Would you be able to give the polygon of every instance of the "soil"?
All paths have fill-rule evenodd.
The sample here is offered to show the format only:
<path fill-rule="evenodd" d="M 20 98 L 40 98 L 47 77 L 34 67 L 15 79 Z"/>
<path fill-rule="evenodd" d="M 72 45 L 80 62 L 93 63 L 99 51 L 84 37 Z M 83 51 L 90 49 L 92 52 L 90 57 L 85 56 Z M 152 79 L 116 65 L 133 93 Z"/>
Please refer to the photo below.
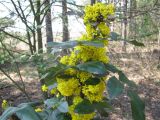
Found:
<path fill-rule="evenodd" d="M 138 87 L 137 91 L 141 97 L 145 102 L 145 108 L 146 120 L 159 120 L 160 118 L 160 69 L 158 68 L 160 53 L 158 52 L 154 52 L 156 48 L 156 51 L 160 51 L 157 44 L 154 44 L 154 45 L 150 43 L 145 46 L 147 47 L 142 48 L 138 48 L 131 45 L 127 45 L 126 47 L 126 51 L 121 50 L 122 46 L 120 43 L 112 42 L 109 46 L 109 53 L 108 53 L 112 63 L 121 69 L 127 75 L 129 79 L 134 81 L 137 85 Z M 23 65 L 20 67 L 22 75 L 22 77 L 24 80 L 26 86 L 26 90 L 32 100 L 37 100 L 41 98 L 42 97 L 40 89 L 39 79 L 38 78 L 38 74 L 36 71 L 35 67 L 32 65 L 26 64 L 28 65 Z M 2 101 L 2 99 L 6 99 L 11 104 L 15 106 L 19 104 L 20 103 L 27 102 L 27 100 L 24 94 L 23 94 L 13 86 L 12 82 L 8 82 L 10 81 L 1 73 L 0 74 L 0 104 Z M 122 95 L 112 101 L 112 105 L 115 107 L 114 111 L 109 114 L 109 117 L 104 119 L 105 120 L 132 120 L 129 100 L 125 92 Z M 21 82 L 15 73 L 15 72 L 11 71 L 10 74 L 16 81 L 20 83 Z M 0 107 L 0 112 L 1 114 L 2 110 Z"/>

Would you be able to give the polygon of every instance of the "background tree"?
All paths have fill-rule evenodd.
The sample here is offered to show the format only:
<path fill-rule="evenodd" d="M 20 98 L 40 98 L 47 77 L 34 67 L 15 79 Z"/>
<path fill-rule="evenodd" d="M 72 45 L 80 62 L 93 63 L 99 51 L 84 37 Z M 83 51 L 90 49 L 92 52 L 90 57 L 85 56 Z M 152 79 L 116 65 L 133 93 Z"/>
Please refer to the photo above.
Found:
<path fill-rule="evenodd" d="M 46 29 L 46 33 L 47 43 L 50 42 L 54 41 L 53 38 L 52 24 L 52 20 L 51 11 L 51 5 L 50 0 L 44 0 L 45 8 L 47 12 L 46 15 L 45 19 Z"/>
<path fill-rule="evenodd" d="M 67 0 L 62 0 L 62 23 L 63 29 L 63 33 L 62 38 L 63 36 L 62 41 L 64 42 L 69 40 L 69 36 L 68 25 L 68 21 L 67 8 Z"/>
<path fill-rule="evenodd" d="M 91 0 L 91 5 L 95 4 L 96 0 Z"/>

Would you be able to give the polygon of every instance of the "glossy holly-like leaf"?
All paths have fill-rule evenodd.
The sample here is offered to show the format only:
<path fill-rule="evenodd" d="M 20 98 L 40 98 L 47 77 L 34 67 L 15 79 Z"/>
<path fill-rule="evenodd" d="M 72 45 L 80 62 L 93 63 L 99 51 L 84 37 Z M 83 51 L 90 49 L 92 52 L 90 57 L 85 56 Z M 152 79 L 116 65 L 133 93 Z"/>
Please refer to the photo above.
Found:
<path fill-rule="evenodd" d="M 59 105 L 57 109 L 61 112 L 63 113 L 67 113 L 69 108 L 68 107 L 68 103 L 65 101 L 61 102 L 60 101 Z"/>
<path fill-rule="evenodd" d="M 48 88 L 48 90 L 51 90 L 57 87 L 57 83 L 52 84 L 54 85 L 49 85 Z"/>
<path fill-rule="evenodd" d="M 95 74 L 103 75 L 107 73 L 107 71 L 104 64 L 102 62 L 96 61 L 90 61 L 92 62 L 88 62 L 81 64 L 80 64 L 75 67 L 82 71 L 84 71 Z"/>
<path fill-rule="evenodd" d="M 44 103 L 47 107 L 48 108 L 57 107 L 59 104 L 59 99 L 57 98 L 50 98 L 52 99 L 48 99 L 44 101 Z"/>
<path fill-rule="evenodd" d="M 138 41 L 134 40 L 130 41 L 127 41 L 130 43 L 136 46 L 141 46 L 142 47 L 146 46 L 144 44 Z"/>
<path fill-rule="evenodd" d="M 74 111 L 79 114 L 88 114 L 94 112 L 95 109 L 91 102 L 89 100 L 85 100 L 84 98 L 84 100 L 75 106 L 75 110 Z"/>
<path fill-rule="evenodd" d="M 107 88 L 109 95 L 110 99 L 112 99 L 116 97 L 122 93 L 124 89 L 124 85 L 115 77 L 114 76 L 110 78 L 107 83 Z"/>
<path fill-rule="evenodd" d="M 119 80 L 124 83 L 131 87 L 136 87 L 136 85 L 133 81 L 129 80 L 123 72 L 119 72 L 118 75 L 119 73 Z"/>
<path fill-rule="evenodd" d="M 91 46 L 100 47 L 104 47 L 104 40 L 99 40 L 87 41 L 83 40 L 85 41 L 74 41 L 60 42 L 48 42 L 47 47 L 51 47 L 56 48 L 65 49 L 72 48 L 78 45 L 84 45 Z"/>
<path fill-rule="evenodd" d="M 95 109 L 100 110 L 105 109 L 112 110 L 112 109 L 111 105 L 107 102 L 105 101 L 101 101 L 103 102 L 99 102 L 93 103 L 93 104 L 95 108 Z"/>
<path fill-rule="evenodd" d="M 68 112 L 68 103 L 65 101 L 61 99 L 57 98 L 50 98 L 52 99 L 48 99 L 44 101 L 44 102 L 48 109 L 49 108 L 55 108 L 59 110 L 60 112 L 64 113 Z"/>
<path fill-rule="evenodd" d="M 100 47 L 104 47 L 104 40 L 94 40 L 92 41 L 79 41 L 78 45 L 79 44 L 80 45 L 83 44 L 81 45 L 91 46 Z"/>
<path fill-rule="evenodd" d="M 115 32 L 111 32 L 110 35 L 110 39 L 113 40 L 120 40 L 120 35 L 119 34 Z"/>
<path fill-rule="evenodd" d="M 130 96 L 131 103 L 132 115 L 134 120 L 145 120 L 145 104 L 144 103 L 136 93 L 132 91 L 129 91 L 128 94 L 129 98 Z"/>
<path fill-rule="evenodd" d="M 119 77 L 119 80 L 124 83 L 130 86 L 131 87 L 136 87 L 136 84 L 132 81 L 128 79 L 124 73 L 113 65 L 108 63 L 109 64 L 105 64 L 106 69 L 111 72 L 116 73 L 118 73 Z"/>
<path fill-rule="evenodd" d="M 24 120 L 42 120 L 40 117 L 30 105 L 26 104 L 22 104 L 17 107 L 10 107 L 6 109 L 2 115 L 1 117 L 0 115 L 0 120 L 7 120 L 11 115 L 15 114 L 19 119 Z"/>
<path fill-rule="evenodd" d="M 57 109 L 56 110 L 52 110 L 48 116 L 47 120 L 59 120 L 58 117 L 58 116 L 61 112 Z"/>
<path fill-rule="evenodd" d="M 111 105 L 106 101 L 104 101 L 100 102 L 94 103 L 94 106 L 95 108 L 101 116 L 106 117 L 108 117 L 108 114 L 112 109 Z"/>
<path fill-rule="evenodd" d="M 50 47 L 63 49 L 72 48 L 76 46 L 77 45 L 77 41 L 69 41 L 65 42 L 49 42 L 47 43 L 47 47 Z"/>
<path fill-rule="evenodd" d="M 56 83 L 56 79 L 55 79 L 57 75 L 62 73 L 67 69 L 71 67 L 61 64 L 58 65 L 54 67 L 49 68 L 43 76 L 42 74 L 41 80 L 44 80 L 45 84 L 48 86 L 52 85 Z"/>
<path fill-rule="evenodd" d="M 106 69 L 111 72 L 116 73 L 118 73 L 120 70 L 113 65 L 108 63 L 109 64 L 105 64 Z"/>
<path fill-rule="evenodd" d="M 87 85 L 98 85 L 96 84 L 100 83 L 101 80 L 98 78 L 91 78 L 85 81 L 86 86 Z"/>

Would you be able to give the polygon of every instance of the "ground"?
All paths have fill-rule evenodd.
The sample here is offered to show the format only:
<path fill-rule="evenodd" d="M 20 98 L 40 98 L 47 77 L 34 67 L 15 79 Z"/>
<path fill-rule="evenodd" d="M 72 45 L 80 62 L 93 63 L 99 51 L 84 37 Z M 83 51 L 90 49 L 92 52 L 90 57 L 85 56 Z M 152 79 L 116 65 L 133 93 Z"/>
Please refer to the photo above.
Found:
<path fill-rule="evenodd" d="M 133 47 L 132 45 L 127 45 L 126 50 L 127 52 L 121 50 L 121 46 L 123 46 L 119 43 L 114 42 L 110 43 L 109 51 L 109 55 L 112 63 L 121 69 L 128 76 L 130 80 L 132 80 L 136 83 L 138 87 L 137 91 L 141 97 L 145 102 L 146 108 L 145 106 L 146 120 L 159 120 L 160 116 L 160 69 L 158 69 L 159 60 L 160 54 L 160 50 L 157 43 L 153 43 L 151 42 L 147 44 L 146 43 L 146 47 L 142 48 Z M 33 65 L 27 64 L 23 65 L 22 64 L 20 68 L 21 70 L 22 76 L 26 85 L 26 88 L 27 92 L 32 99 L 33 100 L 38 100 L 41 96 L 40 86 L 38 82 L 38 72 L 37 74 L 36 69 Z M 8 100 L 10 104 L 15 105 L 20 104 L 18 103 L 26 102 L 26 99 L 24 95 L 19 91 L 13 85 L 5 76 L 0 73 L 0 104 L 3 98 L 4 99 Z M 114 111 L 110 114 L 108 118 L 105 118 L 105 120 L 132 120 L 131 117 L 131 113 L 129 101 L 128 97 L 127 97 L 125 92 L 120 96 L 111 102 L 114 107 Z M 9 74 L 18 82 L 21 82 L 13 71 Z M 0 107 L 0 114 L 1 112 L 2 111 Z"/>

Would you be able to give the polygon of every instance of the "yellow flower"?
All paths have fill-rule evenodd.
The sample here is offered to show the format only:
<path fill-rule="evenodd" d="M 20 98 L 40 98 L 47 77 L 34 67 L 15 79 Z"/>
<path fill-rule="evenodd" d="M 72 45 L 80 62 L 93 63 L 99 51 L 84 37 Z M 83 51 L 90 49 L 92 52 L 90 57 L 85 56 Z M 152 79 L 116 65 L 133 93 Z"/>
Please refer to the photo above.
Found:
<path fill-rule="evenodd" d="M 57 89 L 55 88 L 54 88 L 49 92 L 53 95 L 56 93 Z"/>
<path fill-rule="evenodd" d="M 8 102 L 5 100 L 3 100 L 2 103 L 2 109 L 6 109 L 8 106 Z"/>
<path fill-rule="evenodd" d="M 74 97 L 73 101 L 73 105 L 69 106 L 69 113 L 71 114 L 72 120 L 90 120 L 94 118 L 95 114 L 94 112 L 89 114 L 79 114 L 74 112 L 75 107 L 78 103 L 82 102 L 83 99 L 81 97 L 77 96 L 78 97 Z"/>
<path fill-rule="evenodd" d="M 107 19 L 108 15 L 110 15 L 114 14 L 115 9 L 113 4 L 106 5 L 106 4 L 101 3 L 97 3 L 93 5 L 94 6 L 89 5 L 85 7 L 85 10 L 84 23 L 95 22 L 100 19 L 100 16 L 102 16 L 101 21 L 103 21 L 103 19 Z"/>
<path fill-rule="evenodd" d="M 68 64 L 69 57 L 68 56 L 64 56 L 60 59 L 60 63 L 64 64 Z"/>
<path fill-rule="evenodd" d="M 78 79 L 74 78 L 71 78 L 67 80 L 65 78 L 64 80 L 62 79 L 57 78 L 58 85 L 57 88 L 62 95 L 65 96 L 69 96 L 73 95 L 76 90 L 78 89 L 79 85 L 79 83 Z"/>
<path fill-rule="evenodd" d="M 47 92 L 48 91 L 48 87 L 44 84 L 41 88 L 43 92 Z"/>
<path fill-rule="evenodd" d="M 110 32 L 110 28 L 104 24 L 106 23 L 104 22 L 100 22 L 102 23 L 98 24 L 98 28 L 102 34 L 102 35 L 109 36 Z"/>
<path fill-rule="evenodd" d="M 98 102 L 102 100 L 103 98 L 103 93 L 105 89 L 105 82 L 103 81 L 102 80 L 99 84 L 95 85 L 87 85 L 83 86 L 82 91 L 83 93 L 91 102 L 94 101 Z"/>
<path fill-rule="evenodd" d="M 82 83 L 83 83 L 91 77 L 93 75 L 91 73 L 83 72 L 79 72 L 77 75 L 77 76 L 80 80 Z"/>
<path fill-rule="evenodd" d="M 68 68 L 70 69 L 65 70 L 64 74 L 65 72 L 65 75 L 69 75 L 73 76 L 77 74 L 77 70 L 72 68 Z"/>
<path fill-rule="evenodd" d="M 42 109 L 41 108 L 37 108 L 36 107 L 35 112 L 42 112 Z"/>
<path fill-rule="evenodd" d="M 78 51 L 77 58 L 82 61 L 84 62 L 92 60 L 99 61 L 106 63 L 110 62 L 109 61 L 109 59 L 107 55 L 106 54 L 106 49 L 104 48 L 99 48 L 92 46 L 78 46 L 76 47 L 75 48 L 75 52 Z"/>

